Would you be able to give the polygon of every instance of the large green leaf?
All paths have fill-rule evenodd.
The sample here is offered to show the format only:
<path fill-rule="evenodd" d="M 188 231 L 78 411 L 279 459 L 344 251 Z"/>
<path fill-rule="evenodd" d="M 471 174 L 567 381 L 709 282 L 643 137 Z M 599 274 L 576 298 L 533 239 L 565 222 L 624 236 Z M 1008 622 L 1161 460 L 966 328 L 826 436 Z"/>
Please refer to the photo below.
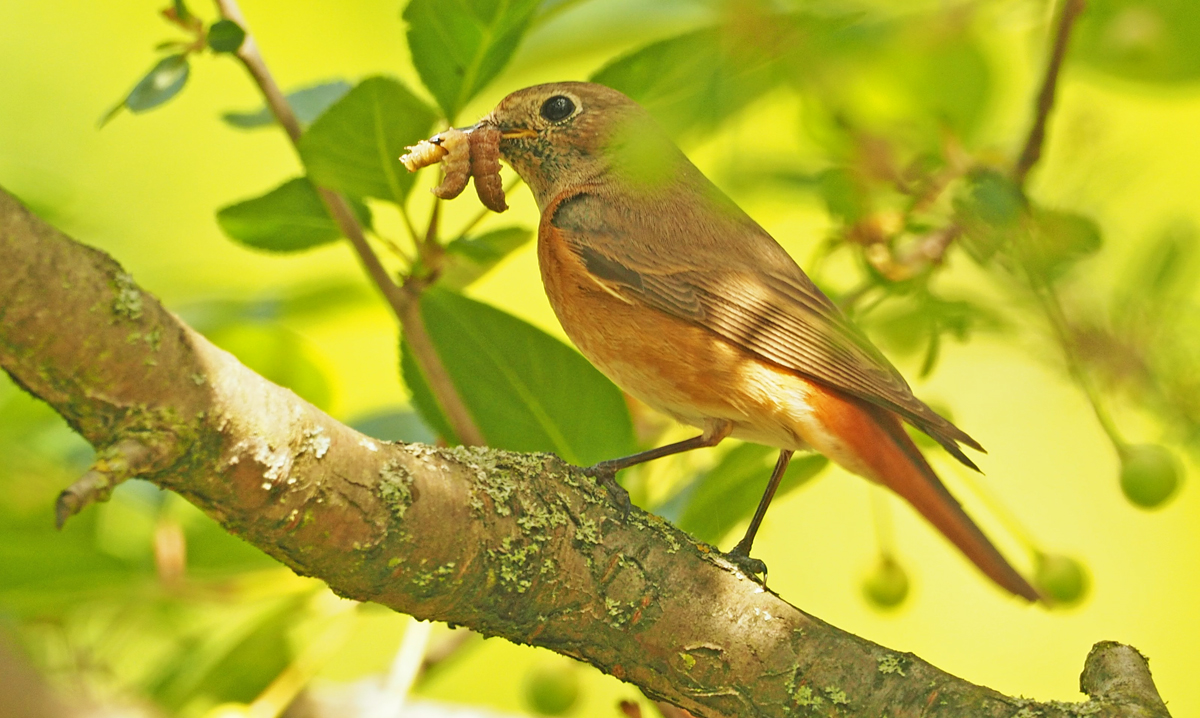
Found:
<path fill-rule="evenodd" d="M 409 25 L 407 36 L 413 62 L 425 85 L 437 100 L 447 119 L 453 121 L 462 107 L 502 70 L 516 49 L 538 4 L 538 0 L 411 0 L 402 15 Z"/>
<path fill-rule="evenodd" d="M 574 350 L 539 329 L 500 310 L 446 290 L 434 289 L 422 296 L 422 312 L 430 336 L 452 378 L 489 445 L 513 450 L 554 452 L 573 464 L 585 465 L 632 453 L 635 448 L 630 417 L 621 392 Z M 413 395 L 413 402 L 429 425 L 452 442 L 456 437 L 432 396 L 407 344 L 402 347 L 403 376 Z"/>
<path fill-rule="evenodd" d="M 461 290 L 481 277 L 514 251 L 525 245 L 533 237 L 530 229 L 519 227 L 507 227 L 472 237 L 461 237 L 447 244 L 441 276 L 439 282 L 446 289 Z"/>
<path fill-rule="evenodd" d="M 405 170 L 399 159 L 407 145 L 412 145 L 430 133 L 435 117 L 433 110 L 417 98 L 395 79 L 384 77 L 372 77 L 364 80 L 322 114 L 301 137 L 299 151 L 310 177 L 316 184 L 357 197 L 372 197 L 402 203 L 413 185 L 414 175 Z"/>
<path fill-rule="evenodd" d="M 217 212 L 218 224 L 227 236 L 250 247 L 280 252 L 300 251 L 335 241 L 341 237 L 341 231 L 328 213 L 317 192 L 310 181 L 302 177 L 290 180 L 264 195 L 227 206 Z M 362 224 L 370 225 L 370 211 L 360 202 L 350 199 L 351 205 Z"/>
<path fill-rule="evenodd" d="M 701 540 L 715 544 L 739 523 L 751 518 L 765 489 L 778 453 L 777 449 L 756 444 L 744 443 L 730 450 L 715 467 L 695 480 L 656 511 Z M 828 459 L 818 454 L 793 457 L 777 491 L 775 500 L 809 481 L 828 465 Z"/>
<path fill-rule="evenodd" d="M 285 98 L 302 127 L 308 126 L 333 104 L 345 96 L 353 88 L 346 80 L 337 79 L 298 89 L 286 94 Z M 231 125 L 240 129 L 251 129 L 271 126 L 276 121 L 269 108 L 264 106 L 255 111 L 227 112 L 221 115 L 222 120 Z"/>
<path fill-rule="evenodd" d="M 602 68 L 591 77 L 591 81 L 619 90 L 645 106 L 669 132 L 676 133 L 692 128 L 711 129 L 769 89 L 776 79 L 771 56 L 754 45 L 731 44 L 723 26 L 703 29 L 653 43 L 620 58 Z"/>
<path fill-rule="evenodd" d="M 1089 0 L 1071 42 L 1071 57 L 1101 71 L 1130 80 L 1165 84 L 1191 82 L 1200 79 L 1200 6 L 1193 0 Z"/>

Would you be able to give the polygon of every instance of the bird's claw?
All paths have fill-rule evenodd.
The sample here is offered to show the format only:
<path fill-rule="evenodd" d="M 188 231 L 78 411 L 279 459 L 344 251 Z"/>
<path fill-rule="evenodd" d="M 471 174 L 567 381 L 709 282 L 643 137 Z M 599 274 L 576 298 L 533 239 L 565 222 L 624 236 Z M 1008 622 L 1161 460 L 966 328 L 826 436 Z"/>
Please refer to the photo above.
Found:
<path fill-rule="evenodd" d="M 725 555 L 734 564 L 744 573 L 756 581 L 764 585 L 766 584 L 767 570 L 766 564 L 761 560 L 751 557 L 737 546 Z"/>
<path fill-rule="evenodd" d="M 628 491 L 619 485 L 615 479 L 617 470 L 605 462 L 601 462 L 583 469 L 583 473 L 594 478 L 607 492 L 620 509 L 623 516 L 628 515 L 632 505 Z"/>

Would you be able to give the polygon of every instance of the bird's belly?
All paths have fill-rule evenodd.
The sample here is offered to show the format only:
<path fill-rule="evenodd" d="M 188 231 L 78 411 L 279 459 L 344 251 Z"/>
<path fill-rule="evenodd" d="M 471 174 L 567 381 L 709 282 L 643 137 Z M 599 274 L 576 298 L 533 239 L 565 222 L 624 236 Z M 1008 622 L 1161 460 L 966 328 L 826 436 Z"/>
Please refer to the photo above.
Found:
<path fill-rule="evenodd" d="M 564 330 L 583 355 L 624 391 L 679 421 L 702 428 L 714 418 L 733 423 L 733 437 L 786 449 L 800 450 L 815 449 L 844 464 L 851 463 L 849 447 L 826 429 L 827 421 L 822 414 L 828 389 L 761 359 L 705 329 L 609 291 L 588 273 L 572 252 L 550 246 L 543 240 L 539 247 L 539 261 L 548 298 Z"/>

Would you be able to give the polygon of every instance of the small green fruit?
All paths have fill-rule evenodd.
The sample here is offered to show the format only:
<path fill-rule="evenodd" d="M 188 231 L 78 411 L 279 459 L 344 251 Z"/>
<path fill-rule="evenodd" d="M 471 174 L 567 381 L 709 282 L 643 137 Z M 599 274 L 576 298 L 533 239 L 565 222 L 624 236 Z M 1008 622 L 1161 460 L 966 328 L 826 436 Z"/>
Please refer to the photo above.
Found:
<path fill-rule="evenodd" d="M 1067 606 L 1079 603 L 1087 594 L 1090 581 L 1086 570 L 1082 563 L 1070 557 L 1053 554 L 1038 554 L 1036 561 L 1035 582 L 1039 590 L 1053 605 Z"/>
<path fill-rule="evenodd" d="M 874 570 L 864 580 L 862 586 L 863 593 L 868 602 L 880 608 L 891 609 L 898 607 L 907 597 L 909 589 L 909 581 L 905 570 L 890 555 L 882 555 Z"/>
<path fill-rule="evenodd" d="M 1153 509 L 1162 506 L 1176 491 L 1180 482 L 1180 467 L 1174 455 L 1162 446 L 1149 444 L 1127 446 L 1122 453 L 1122 464 L 1120 476 L 1121 488 L 1130 502 L 1142 508 Z"/>
<path fill-rule="evenodd" d="M 562 715 L 571 709 L 577 701 L 580 691 L 580 681 L 577 668 L 573 664 L 565 662 L 550 662 L 537 666 L 530 671 L 525 680 L 525 697 L 528 704 L 536 713 L 551 716 Z"/>

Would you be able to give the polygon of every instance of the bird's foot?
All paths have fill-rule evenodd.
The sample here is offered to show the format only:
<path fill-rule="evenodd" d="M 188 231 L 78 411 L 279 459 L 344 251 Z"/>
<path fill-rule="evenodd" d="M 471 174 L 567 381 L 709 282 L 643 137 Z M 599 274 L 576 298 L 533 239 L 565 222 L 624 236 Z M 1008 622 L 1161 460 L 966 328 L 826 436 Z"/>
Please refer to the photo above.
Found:
<path fill-rule="evenodd" d="M 618 469 L 609 462 L 600 462 L 583 469 L 583 473 L 594 478 L 607 492 L 620 509 L 623 516 L 628 515 L 632 505 L 628 491 L 618 484 L 615 477 Z"/>
<path fill-rule="evenodd" d="M 741 570 L 745 574 L 765 586 L 767 575 L 767 566 L 763 561 L 749 556 L 747 551 L 739 545 L 724 555 Z"/>

